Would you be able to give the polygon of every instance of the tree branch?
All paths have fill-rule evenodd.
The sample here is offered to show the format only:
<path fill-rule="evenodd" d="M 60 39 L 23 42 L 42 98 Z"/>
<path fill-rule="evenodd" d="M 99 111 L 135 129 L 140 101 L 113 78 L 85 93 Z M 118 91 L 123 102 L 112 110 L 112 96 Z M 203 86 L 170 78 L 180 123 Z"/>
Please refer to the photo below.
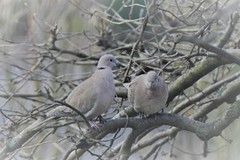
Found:
<path fill-rule="evenodd" d="M 215 91 L 220 88 L 223 84 L 228 83 L 234 80 L 240 76 L 240 72 L 239 72 L 235 74 L 234 75 L 224 79 L 203 90 L 204 91 L 200 92 L 178 104 L 178 105 L 174 107 L 173 112 L 174 113 L 178 113 L 188 106 L 197 102 L 198 102 Z"/>
<path fill-rule="evenodd" d="M 238 22 L 239 18 L 239 14 L 236 12 L 234 13 L 233 13 L 230 20 L 229 19 L 229 24 L 225 32 L 225 33 L 220 40 L 219 44 L 218 45 L 219 48 L 222 48 L 227 42 L 230 38 L 233 32 L 235 27 Z"/>
<path fill-rule="evenodd" d="M 222 57 L 227 59 L 228 61 L 233 62 L 239 65 L 240 65 L 240 58 L 237 57 L 229 53 L 224 50 L 222 50 L 222 49 L 209 44 L 210 43 L 207 43 L 196 37 L 192 36 L 190 36 L 182 34 L 178 34 L 177 37 L 176 43 L 183 42 L 183 41 L 192 43 L 200 47 L 205 49 L 210 52 L 212 52 L 216 54 L 221 56 Z"/>
<path fill-rule="evenodd" d="M 168 101 L 167 103 L 171 102 L 175 97 L 183 92 L 183 91 L 191 86 L 197 81 L 204 76 L 212 71 L 219 66 L 224 64 L 227 62 L 223 60 L 224 59 L 213 57 L 209 57 L 198 64 L 193 68 L 186 73 L 184 74 L 171 84 L 169 88 L 169 96 Z"/>

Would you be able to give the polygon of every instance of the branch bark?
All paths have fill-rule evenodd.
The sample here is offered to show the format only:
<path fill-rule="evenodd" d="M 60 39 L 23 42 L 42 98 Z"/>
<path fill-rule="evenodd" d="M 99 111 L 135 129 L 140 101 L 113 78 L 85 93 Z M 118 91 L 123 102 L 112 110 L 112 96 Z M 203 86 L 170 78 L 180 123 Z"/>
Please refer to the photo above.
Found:
<path fill-rule="evenodd" d="M 220 48 L 214 46 L 209 44 L 210 43 L 207 43 L 196 37 L 192 36 L 190 36 L 182 34 L 178 34 L 177 37 L 176 43 L 183 42 L 183 41 L 192 43 L 200 47 L 205 49 L 210 52 L 212 52 L 222 57 L 227 59 L 228 61 L 233 62 L 239 65 L 240 65 L 240 58 L 237 57 Z"/>

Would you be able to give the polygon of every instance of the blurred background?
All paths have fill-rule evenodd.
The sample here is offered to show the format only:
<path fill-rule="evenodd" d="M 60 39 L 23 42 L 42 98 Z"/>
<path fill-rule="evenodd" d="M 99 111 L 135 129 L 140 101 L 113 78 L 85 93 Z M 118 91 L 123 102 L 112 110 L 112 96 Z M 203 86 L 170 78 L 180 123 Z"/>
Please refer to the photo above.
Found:
<path fill-rule="evenodd" d="M 172 40 L 171 33 L 185 33 L 190 34 L 195 33 L 208 23 L 214 24 L 205 30 L 202 39 L 206 42 L 216 45 L 228 26 L 229 18 L 234 11 L 239 12 L 238 1 L 211 0 L 195 1 L 184 0 L 176 1 L 169 1 L 119 0 L 57 0 L 53 1 L 47 0 L 0 0 L 0 106 L 1 110 L 0 119 L 0 124 L 3 128 L 8 120 L 2 113 L 6 113 L 8 116 L 25 115 L 19 113 L 26 113 L 37 108 L 47 101 L 43 94 L 48 91 L 56 98 L 60 98 L 69 93 L 73 87 L 93 73 L 98 57 L 106 53 L 113 53 L 125 63 L 123 56 L 128 55 L 131 50 L 127 47 L 137 40 L 141 32 L 141 25 L 146 14 L 150 12 L 149 21 L 152 25 L 147 26 L 142 37 L 143 43 L 150 44 L 143 54 L 133 55 L 140 59 L 150 59 L 150 63 L 155 61 L 157 57 L 152 56 L 155 47 L 170 54 L 173 44 L 168 42 Z M 178 132 L 176 136 L 161 147 L 156 159 L 187 160 L 238 160 L 240 155 L 239 150 L 240 146 L 239 127 L 240 120 L 238 119 L 222 132 L 222 137 L 218 136 L 208 141 L 208 152 L 206 157 L 203 156 L 204 144 L 192 133 L 185 131 Z M 56 139 L 49 139 L 37 152 L 33 159 L 62 159 L 55 155 L 65 151 L 64 145 L 53 148 L 48 144 L 56 141 Z M 224 67 L 200 80 L 196 85 L 200 88 L 204 88 L 211 84 L 215 74 L 222 75 L 218 77 L 217 81 L 239 71 L 239 66 L 231 66 L 229 70 Z M 206 122 L 210 122 L 221 116 L 229 104 L 225 104 L 207 115 Z M 239 41 L 239 27 L 236 27 L 225 49 L 235 48 Z M 149 146 L 131 155 L 130 159 L 142 159 L 149 151 Z M 188 68 L 184 65 L 185 61 L 178 61 L 174 67 L 181 69 L 174 71 L 182 75 Z M 31 150 L 25 149 L 12 159 L 32 159 L 27 156 Z M 162 74 L 169 84 L 174 81 L 179 75 L 170 73 Z M 192 46 L 185 43 L 175 50 L 188 54 Z M 143 138 L 149 139 L 153 135 L 169 127 L 163 126 L 155 130 Z M 81 159 L 98 159 L 87 152 Z M 3 143 L 8 136 L 1 132 L 0 139 Z M 123 135 L 115 145 L 127 137 Z M 171 111 L 174 106 L 173 102 L 167 110 Z M 186 91 L 193 95 L 193 89 Z M 156 62 L 165 65 L 166 61 Z M 213 15 L 223 10 L 222 14 Z M 119 76 L 122 71 L 114 73 Z M 55 32 L 58 39 L 54 40 Z M 152 41 L 159 42 L 151 45 Z M 17 134 L 22 128 L 13 133 Z M 195 112 L 194 109 L 187 113 Z M 153 155 L 148 159 L 154 159 Z M 179 12 L 180 7 L 183 13 Z M 126 20 L 121 23 L 121 19 Z M 129 9 L 131 5 L 135 6 Z"/>

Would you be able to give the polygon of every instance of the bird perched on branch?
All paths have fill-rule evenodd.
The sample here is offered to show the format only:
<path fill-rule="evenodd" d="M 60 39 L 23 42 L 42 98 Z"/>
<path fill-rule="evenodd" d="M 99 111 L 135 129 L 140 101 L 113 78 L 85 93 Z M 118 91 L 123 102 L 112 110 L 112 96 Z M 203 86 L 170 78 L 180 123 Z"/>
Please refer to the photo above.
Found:
<path fill-rule="evenodd" d="M 133 106 L 135 111 L 139 113 L 143 116 L 146 115 L 151 115 L 157 113 L 162 109 L 164 108 L 168 98 L 168 89 L 167 85 L 163 79 L 157 75 L 157 73 L 153 71 L 151 71 L 146 74 L 138 76 L 129 83 L 125 83 L 124 85 L 128 90 L 128 97 L 130 102 Z"/>
<path fill-rule="evenodd" d="M 116 93 L 115 90 L 114 78 L 112 72 L 112 68 L 116 66 L 117 62 L 114 56 L 108 54 L 102 56 L 99 60 L 96 71 L 94 72 L 92 76 L 81 83 L 75 88 L 72 91 L 68 96 L 65 101 L 65 103 L 73 107 L 83 114 L 87 120 L 92 120 L 97 117 L 106 112 L 109 108 L 114 99 Z M 74 116 L 82 117 L 78 113 L 69 107 L 65 106 L 59 106 L 47 113 L 48 120 L 49 120 L 61 117 L 76 117 Z"/>

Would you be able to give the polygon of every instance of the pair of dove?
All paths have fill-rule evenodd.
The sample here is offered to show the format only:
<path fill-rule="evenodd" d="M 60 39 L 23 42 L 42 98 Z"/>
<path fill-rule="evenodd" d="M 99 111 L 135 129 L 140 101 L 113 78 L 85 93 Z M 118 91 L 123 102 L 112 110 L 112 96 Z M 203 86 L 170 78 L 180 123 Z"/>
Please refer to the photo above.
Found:
<path fill-rule="evenodd" d="M 96 71 L 94 72 L 92 76 L 81 83 L 72 91 L 66 99 L 65 102 L 70 105 L 74 107 L 82 113 L 83 113 L 88 120 L 92 120 L 97 117 L 104 113 L 108 110 L 112 103 L 114 99 L 116 94 L 115 89 L 114 79 L 113 75 L 112 70 L 117 64 L 116 58 L 112 55 L 107 54 L 102 56 L 99 60 Z M 143 114 L 148 115 L 154 114 L 158 112 L 165 106 L 168 96 L 168 90 L 167 85 L 163 79 L 158 76 L 156 72 L 151 71 L 146 74 L 138 76 L 130 83 L 125 83 L 124 85 L 128 90 L 128 96 L 129 100 L 133 106 L 136 111 Z M 73 115 L 77 115 L 77 113 L 71 109 L 64 106 L 60 106 L 47 113 L 47 117 L 57 117 Z"/>

